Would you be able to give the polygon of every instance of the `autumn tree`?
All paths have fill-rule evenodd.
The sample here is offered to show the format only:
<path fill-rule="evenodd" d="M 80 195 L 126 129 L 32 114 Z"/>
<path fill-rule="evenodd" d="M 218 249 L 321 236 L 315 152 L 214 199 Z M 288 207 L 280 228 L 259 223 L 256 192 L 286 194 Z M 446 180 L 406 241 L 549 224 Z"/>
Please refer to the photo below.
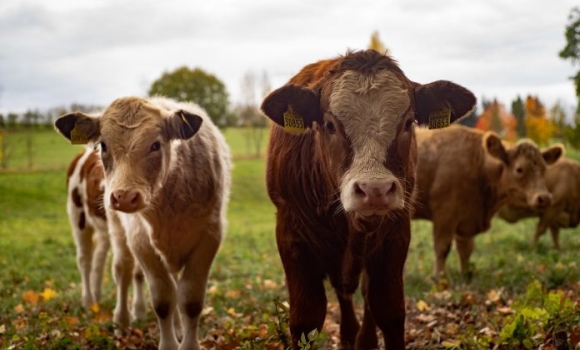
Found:
<path fill-rule="evenodd" d="M 160 78 L 153 82 L 148 93 L 150 96 L 159 95 L 166 96 L 181 101 L 190 101 L 195 103 L 204 108 L 214 123 L 219 126 L 225 126 L 228 118 L 229 95 L 223 82 L 218 79 L 215 75 L 208 73 L 199 68 L 190 69 L 190 68 L 183 66 L 171 72 L 164 72 Z"/>
<path fill-rule="evenodd" d="M 525 116 L 525 108 L 524 103 L 519 94 L 516 99 L 512 101 L 511 108 L 511 112 L 514 116 L 516 120 L 516 133 L 519 138 L 523 138 L 527 135 L 526 131 Z"/>
<path fill-rule="evenodd" d="M 565 29 L 566 46 L 559 52 L 560 58 L 571 61 L 573 65 L 580 65 L 580 7 L 575 7 L 570 11 L 569 18 L 569 22 Z M 571 79 L 574 81 L 576 94 L 578 101 L 576 113 L 580 115 L 580 70 Z"/>
<path fill-rule="evenodd" d="M 378 31 L 374 31 L 371 36 L 370 42 L 368 48 L 376 51 L 382 54 L 388 54 L 388 50 L 381 40 L 380 40 Z"/>
<path fill-rule="evenodd" d="M 492 102 L 484 101 L 482 114 L 477 118 L 476 128 L 483 130 L 489 130 L 494 131 L 503 138 L 507 140 L 515 140 L 517 136 L 515 128 L 517 123 L 515 118 L 512 114 L 508 112 L 503 104 L 494 99 Z"/>
<path fill-rule="evenodd" d="M 526 118 L 525 117 L 526 123 L 527 137 L 528 137 L 540 145 L 547 145 L 553 133 L 553 126 L 551 122 L 547 117 L 546 110 L 544 106 L 537 97 L 527 95 L 525 104 Z"/>

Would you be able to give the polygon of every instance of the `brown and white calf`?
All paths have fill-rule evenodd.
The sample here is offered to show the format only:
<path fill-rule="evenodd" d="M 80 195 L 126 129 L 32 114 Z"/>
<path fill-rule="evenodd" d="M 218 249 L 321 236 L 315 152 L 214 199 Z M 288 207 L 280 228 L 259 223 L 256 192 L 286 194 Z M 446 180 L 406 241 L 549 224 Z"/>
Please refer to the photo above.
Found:
<path fill-rule="evenodd" d="M 103 198 L 104 192 L 104 174 L 99 153 L 92 147 L 86 147 L 84 151 L 79 154 L 72 160 L 67 172 L 67 211 L 77 251 L 77 265 L 81 275 L 82 295 L 81 303 L 85 309 L 100 301 L 104 269 L 110 245 L 110 238 L 109 233 L 123 228 L 110 227 L 115 223 L 114 213 L 105 211 Z M 137 266 L 133 271 L 135 283 L 134 287 L 133 314 L 135 319 L 144 319 L 146 311 L 143 293 L 143 274 Z M 129 325 L 129 313 L 127 305 L 127 296 L 129 285 L 117 284 L 117 310 L 115 314 L 115 321 L 125 327 Z M 133 256 L 123 256 L 114 254 L 113 269 L 127 269 L 127 266 L 133 266 Z"/>
<path fill-rule="evenodd" d="M 502 205 L 511 203 L 540 208 L 550 205 L 551 197 L 544 180 L 546 165 L 555 162 L 560 156 L 562 151 L 559 147 L 551 148 L 541 152 L 535 144 L 530 141 L 524 140 L 506 148 L 499 137 L 493 132 L 485 132 L 459 125 L 455 125 L 446 129 L 438 130 L 419 129 L 417 133 L 418 147 L 418 158 L 416 180 L 416 201 L 414 218 L 430 219 L 433 223 L 434 248 L 436 257 L 435 268 L 435 276 L 439 277 L 444 271 L 445 262 L 454 240 L 459 254 L 461 272 L 465 277 L 469 277 L 468 268 L 470 257 L 474 249 L 474 237 L 478 234 L 487 231 L 490 226 L 492 218 Z"/>
<path fill-rule="evenodd" d="M 278 249 L 285 272 L 290 304 L 290 329 L 293 347 L 297 348 L 301 336 L 313 330 L 322 328 L 326 313 L 327 302 L 323 280 L 328 277 L 337 294 L 341 312 L 341 348 L 378 348 L 376 325 L 382 331 L 387 349 L 404 349 L 405 306 L 403 288 L 403 270 L 410 240 L 410 211 L 415 168 L 416 148 L 413 124 L 439 123 L 444 124 L 463 116 L 473 108 L 476 100 L 472 93 L 460 86 L 447 81 L 438 81 L 424 85 L 416 84 L 407 78 L 394 60 L 373 50 L 348 53 L 344 56 L 307 65 L 285 85 L 269 94 L 263 102 L 262 110 L 273 121 L 267 155 L 267 191 L 276 208 L 276 234 Z M 361 328 L 355 316 L 352 298 L 364 269 L 363 292 L 365 300 L 365 315 Z M 444 116 L 442 123 L 436 116 Z"/>
<path fill-rule="evenodd" d="M 103 193 L 104 189 L 103 172 L 99 157 L 91 148 L 86 148 L 83 152 L 77 155 L 70 164 L 67 173 L 67 211 L 76 247 L 77 263 L 81 276 L 82 294 L 81 304 L 86 308 L 100 301 L 102 281 L 106 259 L 110 246 L 107 224 L 106 215 L 103 205 Z"/>
<path fill-rule="evenodd" d="M 99 145 L 104 170 L 105 184 L 104 202 L 106 210 L 116 215 L 112 231 L 114 254 L 120 259 L 130 258 L 133 253 L 146 277 L 160 329 L 160 349 L 199 349 L 197 331 L 204 300 L 206 285 L 211 266 L 221 242 L 226 224 L 225 212 L 229 194 L 231 161 L 229 150 L 222 135 L 203 110 L 194 104 L 178 103 L 168 99 L 127 97 L 115 100 L 100 116 L 90 116 L 80 113 L 72 113 L 59 118 L 55 123 L 58 130 L 71 141 L 95 143 Z M 130 263 L 125 268 L 121 265 L 114 267 L 117 284 L 129 285 L 133 268 Z M 173 321 L 177 307 L 183 323 L 183 338 L 179 344 Z"/>
<path fill-rule="evenodd" d="M 580 163 L 570 158 L 561 157 L 558 161 L 547 167 L 545 175 L 546 185 L 552 196 L 551 205 L 545 208 L 534 208 L 529 206 L 515 205 L 512 204 L 503 206 L 498 213 L 499 217 L 509 222 L 515 222 L 523 218 L 538 217 L 539 219 L 532 242 L 532 247 L 536 247 L 540 237 L 549 229 L 551 234 L 554 247 L 559 250 L 561 249 L 559 241 L 559 232 L 561 228 L 576 228 L 580 223 Z"/>

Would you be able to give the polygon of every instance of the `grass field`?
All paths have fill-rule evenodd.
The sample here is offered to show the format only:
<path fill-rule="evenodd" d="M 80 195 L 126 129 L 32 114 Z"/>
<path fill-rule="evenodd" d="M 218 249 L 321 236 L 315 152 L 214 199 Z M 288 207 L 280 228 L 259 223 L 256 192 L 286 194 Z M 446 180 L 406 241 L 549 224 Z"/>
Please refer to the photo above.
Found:
<path fill-rule="evenodd" d="M 430 279 L 433 263 L 431 224 L 424 221 L 413 222 L 412 241 L 406 269 L 406 288 L 408 315 L 407 333 L 408 349 L 489 348 L 503 342 L 505 348 L 524 348 L 544 343 L 546 335 L 556 323 L 572 337 L 575 333 L 580 337 L 579 297 L 580 293 L 580 230 L 563 230 L 561 236 L 562 252 L 554 251 L 548 236 L 543 236 L 536 251 L 529 248 L 536 221 L 531 219 L 512 225 L 495 219 L 489 232 L 476 237 L 476 250 L 472 258 L 474 277 L 469 285 L 459 279 L 457 255 L 453 250 L 447 263 L 449 283 L 435 284 Z M 150 311 L 148 321 L 137 324 L 128 332 L 116 332 L 111 322 L 111 311 L 114 305 L 114 286 L 108 269 L 101 306 L 92 310 L 81 310 L 80 305 L 80 278 L 76 268 L 74 246 L 65 211 L 65 168 L 79 147 L 72 147 L 53 131 L 35 132 L 32 170 L 28 170 L 24 148 L 26 135 L 14 135 L 10 141 L 13 146 L 10 171 L 0 174 L 0 348 L 54 349 L 155 348 L 158 338 L 154 314 Z M 287 293 L 274 239 L 274 210 L 265 192 L 263 159 L 247 156 L 251 152 L 243 132 L 235 128 L 224 131 L 235 156 L 232 192 L 228 215 L 229 225 L 227 236 L 213 266 L 201 328 L 202 343 L 208 348 L 231 349 L 236 348 L 277 349 L 285 346 Z M 337 339 L 337 305 L 329 293 L 329 315 L 325 329 L 315 342 L 322 348 L 335 348 Z M 548 304 L 553 295 L 570 297 L 577 305 L 561 302 L 557 308 Z M 514 332 L 505 335 L 501 330 L 514 326 Z"/>

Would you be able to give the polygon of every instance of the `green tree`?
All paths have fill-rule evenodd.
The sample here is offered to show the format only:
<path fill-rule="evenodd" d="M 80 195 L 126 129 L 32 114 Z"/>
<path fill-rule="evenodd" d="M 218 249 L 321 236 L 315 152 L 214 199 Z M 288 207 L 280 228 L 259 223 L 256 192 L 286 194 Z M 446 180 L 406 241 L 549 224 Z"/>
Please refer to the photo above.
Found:
<path fill-rule="evenodd" d="M 580 65 L 580 7 L 575 7 L 570 11 L 569 18 L 569 22 L 565 29 L 566 46 L 559 52 L 560 58 L 571 61 L 573 65 Z M 574 81 L 576 94 L 578 101 L 576 113 L 580 115 L 580 70 L 571 79 Z"/>
<path fill-rule="evenodd" d="M 564 133 L 567 126 L 567 118 L 565 110 L 562 106 L 560 101 L 557 101 L 551 108 L 549 112 L 549 117 L 554 127 L 554 132 L 553 136 L 561 141 L 564 141 L 565 135 Z"/>
<path fill-rule="evenodd" d="M 512 101 L 511 108 L 511 112 L 514 116 L 517 122 L 516 127 L 516 133 L 519 138 L 523 138 L 527 136 L 526 126 L 525 119 L 525 106 L 523 101 L 519 95 L 518 95 L 516 99 Z"/>
<path fill-rule="evenodd" d="M 229 118 L 228 112 L 229 98 L 225 85 L 214 75 L 206 72 L 199 68 L 190 69 L 190 68 L 183 66 L 171 72 L 164 72 L 160 78 L 153 82 L 148 93 L 150 96 L 159 95 L 169 97 L 181 101 L 188 101 L 193 102 L 204 108 L 214 123 L 219 126 L 225 126 Z"/>

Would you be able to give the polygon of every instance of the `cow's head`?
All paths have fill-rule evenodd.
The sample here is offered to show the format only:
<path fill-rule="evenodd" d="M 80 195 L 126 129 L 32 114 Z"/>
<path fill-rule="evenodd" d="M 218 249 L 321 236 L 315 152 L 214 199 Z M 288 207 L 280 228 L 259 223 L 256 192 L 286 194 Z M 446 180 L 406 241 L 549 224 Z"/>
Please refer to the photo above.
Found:
<path fill-rule="evenodd" d="M 522 140 L 513 145 L 506 147 L 495 133 L 491 132 L 487 132 L 484 136 L 483 141 L 486 152 L 494 158 L 500 161 L 502 165 L 501 170 L 500 186 L 504 187 L 507 191 L 508 196 L 507 201 L 510 204 L 521 207 L 529 207 L 536 210 L 545 208 L 551 204 L 552 196 L 546 186 L 544 175 L 546 170 L 546 166 L 552 164 L 558 160 L 563 153 L 563 147 L 559 145 L 555 145 L 542 151 L 530 140 Z"/>
<path fill-rule="evenodd" d="M 261 108 L 272 121 L 291 133 L 314 132 L 317 146 L 332 181 L 338 189 L 344 210 L 366 217 L 373 215 L 384 215 L 390 211 L 404 208 L 408 204 L 408 197 L 412 191 L 415 153 L 414 123 L 442 127 L 464 116 L 472 110 L 476 102 L 474 95 L 465 88 L 447 81 L 437 81 L 424 85 L 411 82 L 392 59 L 373 50 L 348 53 L 320 80 L 307 86 L 288 84 L 274 91 L 266 97 Z"/>
<path fill-rule="evenodd" d="M 136 212 L 148 206 L 165 181 L 171 168 L 175 165 L 175 156 L 172 152 L 172 143 L 191 138 L 201 127 L 202 117 L 179 108 L 167 100 L 162 103 L 155 103 L 150 100 L 132 97 L 116 99 L 101 115 L 91 116 L 78 112 L 65 115 L 56 120 L 55 125 L 59 132 L 74 143 L 93 143 L 99 146 L 105 174 L 105 205 L 119 211 L 130 213 Z"/>

